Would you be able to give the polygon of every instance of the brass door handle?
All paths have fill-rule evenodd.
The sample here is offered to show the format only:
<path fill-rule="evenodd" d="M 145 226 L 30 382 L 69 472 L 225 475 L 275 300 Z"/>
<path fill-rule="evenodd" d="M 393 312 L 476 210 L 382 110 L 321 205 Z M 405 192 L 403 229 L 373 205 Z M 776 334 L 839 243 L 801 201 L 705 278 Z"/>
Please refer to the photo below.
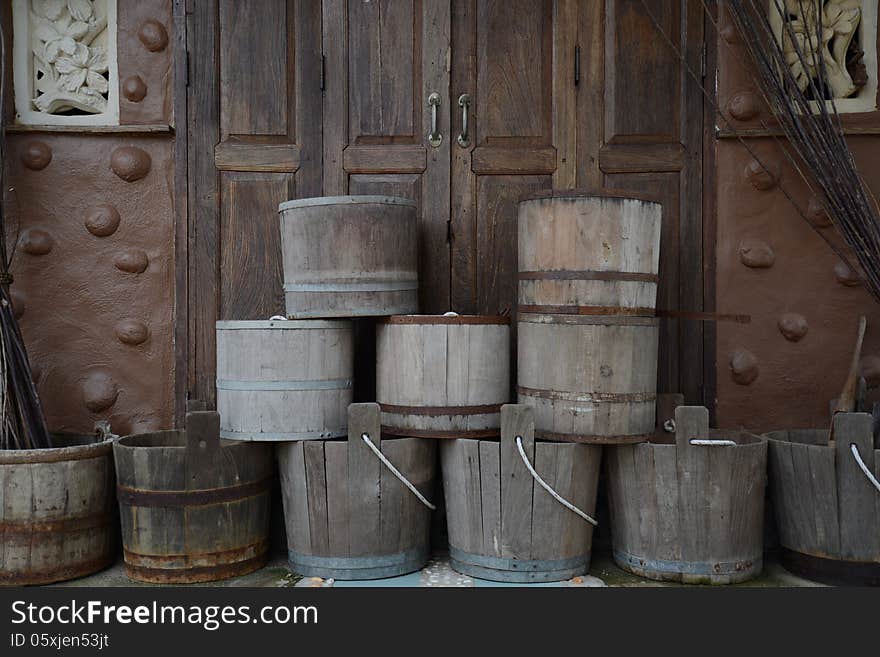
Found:
<path fill-rule="evenodd" d="M 461 130 L 456 142 L 462 147 L 467 148 L 470 144 L 468 120 L 469 112 L 469 107 L 471 103 L 471 97 L 467 94 L 461 94 L 458 99 L 458 103 L 462 111 Z"/>
<path fill-rule="evenodd" d="M 427 137 L 429 144 L 433 147 L 439 147 L 442 142 L 442 134 L 440 134 L 438 124 L 438 110 L 440 103 L 440 95 L 436 92 L 432 92 L 428 98 L 428 103 L 431 113 L 431 128 Z"/>

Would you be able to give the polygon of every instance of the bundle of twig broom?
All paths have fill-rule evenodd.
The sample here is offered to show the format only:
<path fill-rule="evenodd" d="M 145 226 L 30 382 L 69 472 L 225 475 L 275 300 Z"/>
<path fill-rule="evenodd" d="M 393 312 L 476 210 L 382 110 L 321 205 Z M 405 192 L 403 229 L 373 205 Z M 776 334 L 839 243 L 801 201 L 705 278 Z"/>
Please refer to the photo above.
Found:
<path fill-rule="evenodd" d="M 739 0 L 726 3 L 726 10 L 741 34 L 754 66 L 755 77 L 763 95 L 787 140 L 800 162 L 793 162 L 801 176 L 823 201 L 828 215 L 856 259 L 867 288 L 874 298 L 880 302 L 880 218 L 876 201 L 865 186 L 846 141 L 829 80 L 829 67 L 835 63 L 827 61 L 822 17 L 825 6 L 824 0 L 771 0 L 768 13 L 768 0 Z M 775 11 L 782 33 L 775 35 L 770 18 Z M 806 72 L 807 84 L 798 85 L 795 70 Z M 798 23 L 792 9 L 802 18 Z M 813 20 L 802 19 L 813 15 Z"/>
<path fill-rule="evenodd" d="M 4 123 L 0 116 L 0 449 L 29 449 L 50 447 L 51 443 L 29 364 L 23 339 L 13 310 L 9 288 L 13 278 L 9 272 L 10 258 L 6 243 L 7 235 L 5 197 L 5 155 L 6 145 Z M 6 81 L 7 65 L 5 32 L 0 28 L 0 113 L 6 108 Z"/>

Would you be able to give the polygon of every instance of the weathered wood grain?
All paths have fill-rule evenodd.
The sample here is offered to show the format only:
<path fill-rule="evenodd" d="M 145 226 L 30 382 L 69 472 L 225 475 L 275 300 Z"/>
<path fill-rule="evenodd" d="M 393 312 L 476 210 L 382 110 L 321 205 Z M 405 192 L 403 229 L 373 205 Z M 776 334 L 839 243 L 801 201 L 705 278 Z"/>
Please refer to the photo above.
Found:
<path fill-rule="evenodd" d="M 346 436 L 347 410 L 352 400 L 353 358 L 353 327 L 349 320 L 328 321 L 314 320 L 290 321 L 222 321 L 216 323 L 217 363 L 217 404 L 221 417 L 221 436 L 230 440 L 281 441 L 337 438 Z"/>

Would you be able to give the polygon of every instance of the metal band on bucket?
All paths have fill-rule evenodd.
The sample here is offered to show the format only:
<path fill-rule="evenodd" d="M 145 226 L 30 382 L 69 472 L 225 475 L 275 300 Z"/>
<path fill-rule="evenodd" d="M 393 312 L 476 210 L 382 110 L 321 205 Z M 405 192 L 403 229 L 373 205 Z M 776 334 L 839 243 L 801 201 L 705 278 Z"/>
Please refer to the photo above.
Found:
<path fill-rule="evenodd" d="M 758 572 L 762 569 L 762 557 L 759 553 L 753 560 L 729 562 L 697 562 L 654 559 L 636 556 L 619 549 L 614 549 L 613 558 L 618 564 L 627 569 L 633 569 L 637 571 L 702 576 L 744 576 L 753 571 Z"/>
<path fill-rule="evenodd" d="M 590 554 L 588 549 L 584 555 L 571 558 L 554 560 L 538 560 L 516 559 L 494 557 L 466 552 L 450 545 L 449 552 L 452 567 L 459 572 L 475 577 L 492 580 L 522 583 L 529 582 L 545 582 L 565 580 L 586 573 Z"/>
<path fill-rule="evenodd" d="M 312 282 L 304 283 L 296 282 L 284 283 L 283 288 L 285 292 L 377 292 L 418 290 L 418 280 L 398 280 L 396 281 L 372 281 L 316 283 Z"/>
<path fill-rule="evenodd" d="M 402 552 L 388 555 L 353 557 L 327 557 L 303 554 L 292 550 L 288 551 L 290 566 L 293 571 L 304 576 L 340 579 L 377 579 L 406 574 L 420 569 L 427 563 L 429 556 L 429 546 L 425 545 Z"/>
<path fill-rule="evenodd" d="M 246 441 L 273 441 L 286 442 L 328 439 L 344 437 L 348 435 L 347 427 L 328 430 L 299 432 L 272 432 L 250 431 L 240 431 L 220 430 L 220 438 L 231 440 Z"/>
<path fill-rule="evenodd" d="M 262 381 L 217 379 L 216 388 L 220 390 L 249 391 L 314 391 L 338 389 L 347 389 L 352 387 L 352 379 L 313 380 L 295 381 Z"/>

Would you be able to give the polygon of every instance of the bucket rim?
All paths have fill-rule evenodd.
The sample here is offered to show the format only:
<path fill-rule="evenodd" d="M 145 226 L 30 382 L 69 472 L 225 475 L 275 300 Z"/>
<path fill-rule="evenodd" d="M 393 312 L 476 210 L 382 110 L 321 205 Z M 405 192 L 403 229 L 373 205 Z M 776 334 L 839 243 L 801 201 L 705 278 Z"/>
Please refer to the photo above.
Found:
<path fill-rule="evenodd" d="M 417 208 L 417 203 L 413 200 L 395 196 L 375 195 L 342 195 L 338 196 L 324 196 L 290 200 L 280 203 L 278 207 L 279 213 L 291 209 L 329 205 L 377 204 L 390 205 L 396 205 Z"/>

